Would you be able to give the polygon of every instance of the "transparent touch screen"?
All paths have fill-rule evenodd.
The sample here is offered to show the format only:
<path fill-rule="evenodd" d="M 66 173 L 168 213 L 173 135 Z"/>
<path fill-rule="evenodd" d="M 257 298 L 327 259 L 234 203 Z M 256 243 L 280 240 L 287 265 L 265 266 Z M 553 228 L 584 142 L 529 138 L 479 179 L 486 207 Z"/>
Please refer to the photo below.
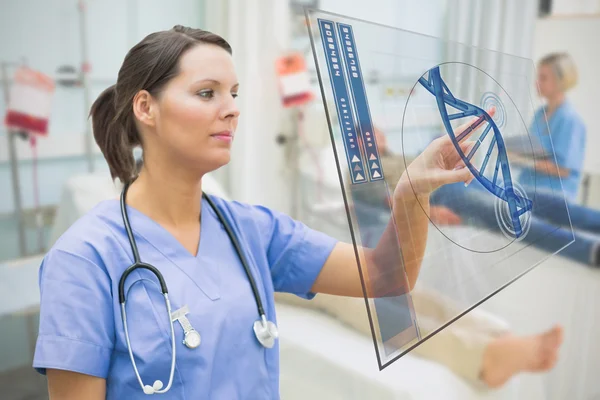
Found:
<path fill-rule="evenodd" d="M 339 177 L 359 266 L 364 295 L 380 369 L 451 324 L 459 323 L 462 316 L 536 265 L 573 242 L 573 234 L 561 182 L 553 171 L 558 171 L 554 150 L 543 111 L 534 117 L 541 104 L 536 92 L 534 64 L 529 60 L 316 10 L 307 10 L 307 19 Z M 435 140 L 443 140 L 449 150 L 442 154 L 440 164 L 450 160 L 469 169 L 474 179 L 467 185 L 463 182 L 440 185 L 428 196 L 422 196 L 424 176 L 430 172 L 422 165 Z M 414 223 L 418 215 L 427 217 L 426 224 Z"/>

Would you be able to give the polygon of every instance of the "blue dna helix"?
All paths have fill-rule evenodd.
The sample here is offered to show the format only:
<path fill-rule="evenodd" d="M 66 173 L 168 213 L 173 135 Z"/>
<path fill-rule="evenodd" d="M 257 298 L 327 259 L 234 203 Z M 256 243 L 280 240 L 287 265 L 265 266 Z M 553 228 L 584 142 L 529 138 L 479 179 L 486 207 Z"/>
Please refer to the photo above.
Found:
<path fill-rule="evenodd" d="M 510 167 L 503 139 L 499 128 L 490 115 L 481 108 L 456 98 L 449 89 L 440 74 L 439 66 L 436 66 L 423 75 L 419 80 L 420 84 L 436 98 L 437 105 L 445 128 L 453 144 L 466 166 L 474 176 L 488 191 L 507 203 L 515 235 L 518 239 L 523 233 L 523 228 L 519 217 L 532 209 L 532 201 L 515 192 L 512 181 Z M 486 127 L 475 144 L 466 156 L 459 145 L 470 133 L 487 122 Z M 478 170 L 470 161 L 477 152 L 490 131 L 493 131 L 493 136 L 481 166 Z M 475 118 L 473 122 L 457 136 L 452 128 L 451 121 L 464 118 Z M 496 148 L 497 152 L 496 164 L 492 181 L 484 175 L 490 157 Z M 448 105 L 459 111 L 449 115 L 447 107 Z M 499 171 L 501 171 L 502 179 L 499 180 Z"/>

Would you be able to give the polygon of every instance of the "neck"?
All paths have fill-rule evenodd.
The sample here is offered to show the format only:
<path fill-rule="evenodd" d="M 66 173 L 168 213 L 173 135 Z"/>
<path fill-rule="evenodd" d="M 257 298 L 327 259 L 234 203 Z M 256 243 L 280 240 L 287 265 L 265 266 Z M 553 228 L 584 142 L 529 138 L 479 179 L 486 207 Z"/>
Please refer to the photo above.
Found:
<path fill-rule="evenodd" d="M 547 108 L 548 114 L 551 114 L 564 102 L 565 98 L 565 94 L 561 92 L 553 96 L 548 98 L 547 104 Z"/>
<path fill-rule="evenodd" d="M 201 211 L 201 198 L 202 194 L 201 179 L 183 171 L 171 171 L 167 168 L 155 167 L 149 169 L 145 164 L 138 177 L 130 186 L 127 196 L 127 203 L 150 217 L 159 223 L 175 227 L 182 227 L 198 223 Z"/>

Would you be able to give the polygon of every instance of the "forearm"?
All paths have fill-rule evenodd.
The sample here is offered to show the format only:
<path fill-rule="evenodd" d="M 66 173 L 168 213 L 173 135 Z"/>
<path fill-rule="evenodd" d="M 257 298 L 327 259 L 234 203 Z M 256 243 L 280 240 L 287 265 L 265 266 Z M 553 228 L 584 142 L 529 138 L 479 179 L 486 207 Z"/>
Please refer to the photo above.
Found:
<path fill-rule="evenodd" d="M 366 296 L 370 298 L 389 296 L 400 296 L 410 291 L 415 284 L 420 268 L 426 245 L 428 224 L 429 202 L 427 197 L 421 198 L 419 204 L 412 193 L 400 202 L 396 200 L 393 209 L 393 216 L 390 220 L 375 248 L 369 248 L 359 247 L 357 252 L 352 244 L 340 242 L 335 247 L 324 265 L 311 290 L 315 293 L 324 293 L 342 296 L 361 297 Z M 362 278 L 366 292 L 363 291 L 363 286 L 359 272 L 359 265 L 362 272 Z"/>
<path fill-rule="evenodd" d="M 369 266 L 369 287 L 372 292 L 371 297 L 380 297 L 386 295 L 400 295 L 412 290 L 418 277 L 426 246 L 428 230 L 429 196 L 423 196 L 418 199 L 412 193 L 402 196 L 396 195 L 393 206 L 393 219 L 388 224 L 376 248 L 366 255 Z"/>
<path fill-rule="evenodd" d="M 534 169 L 547 175 L 563 177 L 568 177 L 570 174 L 570 170 L 559 166 L 553 162 L 548 160 L 536 160 L 522 156 L 517 154 L 511 153 L 509 155 L 510 160 L 516 164 L 529 167 Z"/>
<path fill-rule="evenodd" d="M 550 161 L 544 160 L 542 161 L 537 161 L 535 164 L 535 169 L 548 175 L 555 176 L 564 177 L 568 177 L 570 174 L 570 170 L 561 167 L 557 165 Z"/>
<path fill-rule="evenodd" d="M 429 196 L 424 196 L 417 199 L 414 195 L 410 195 L 401 202 L 396 201 L 394 208 L 394 218 L 396 222 L 396 229 L 402 252 L 404 264 L 404 268 L 409 282 L 409 288 L 412 289 L 416 283 L 421 267 L 427 244 L 430 208 L 429 200 Z"/>

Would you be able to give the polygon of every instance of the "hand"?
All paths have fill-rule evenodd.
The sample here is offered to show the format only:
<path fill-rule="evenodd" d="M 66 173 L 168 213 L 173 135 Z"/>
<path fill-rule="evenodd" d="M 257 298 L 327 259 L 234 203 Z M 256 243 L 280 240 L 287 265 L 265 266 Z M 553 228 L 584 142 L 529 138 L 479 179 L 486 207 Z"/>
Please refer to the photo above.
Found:
<path fill-rule="evenodd" d="M 427 147 L 408 167 L 397 184 L 393 198 L 406 200 L 408 195 L 413 194 L 419 198 L 428 198 L 430 194 L 442 185 L 460 182 L 468 184 L 475 178 L 465 165 L 448 134 L 444 134 L 443 136 L 432 141 Z M 459 144 L 463 154 L 468 154 L 476 142 L 467 140 L 474 132 L 479 130 L 486 123 L 482 122 L 477 125 L 478 118 L 473 118 L 472 120 L 456 129 L 454 133 L 457 137 L 467 129 L 473 128 Z M 496 110 L 493 106 L 488 113 L 492 118 Z"/>

